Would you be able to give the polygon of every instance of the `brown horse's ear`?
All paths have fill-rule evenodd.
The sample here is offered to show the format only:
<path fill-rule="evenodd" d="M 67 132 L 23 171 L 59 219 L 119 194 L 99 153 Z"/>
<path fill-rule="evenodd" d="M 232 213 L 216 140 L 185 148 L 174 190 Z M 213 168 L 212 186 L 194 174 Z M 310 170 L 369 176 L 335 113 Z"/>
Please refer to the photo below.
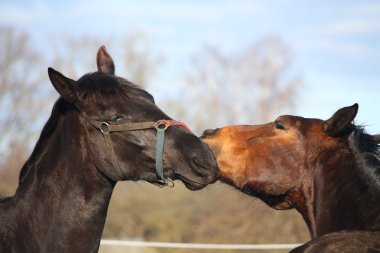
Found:
<path fill-rule="evenodd" d="M 114 75 L 115 71 L 115 68 L 113 60 L 106 50 L 105 46 L 101 46 L 98 51 L 97 54 L 97 62 L 98 72 L 106 74 L 109 74 Z"/>
<path fill-rule="evenodd" d="M 344 107 L 340 109 L 336 112 L 334 114 L 331 118 L 324 122 L 323 129 L 327 134 L 334 137 L 336 136 L 340 136 L 351 133 L 353 131 L 354 127 L 352 123 L 351 123 L 355 117 L 358 111 L 358 104 L 356 103 L 351 106 L 345 107 Z"/>
<path fill-rule="evenodd" d="M 57 71 L 52 68 L 48 68 L 48 71 L 49 77 L 54 87 L 61 96 L 67 101 L 73 103 L 75 103 L 79 101 L 76 91 L 78 85 L 77 82 L 64 76 L 64 75 Z"/>

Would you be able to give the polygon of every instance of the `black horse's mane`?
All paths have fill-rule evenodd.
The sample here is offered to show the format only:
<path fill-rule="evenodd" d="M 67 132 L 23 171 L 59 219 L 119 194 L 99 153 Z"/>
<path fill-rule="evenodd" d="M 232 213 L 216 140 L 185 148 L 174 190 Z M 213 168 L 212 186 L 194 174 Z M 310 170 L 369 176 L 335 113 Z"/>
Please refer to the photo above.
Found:
<path fill-rule="evenodd" d="M 69 108 L 69 104 L 61 97 L 55 102 L 51 114 L 48 120 L 45 124 L 42 130 L 39 138 L 32 153 L 29 158 L 24 164 L 20 172 L 19 179 L 19 189 L 25 180 L 30 171 L 32 166 L 33 166 L 30 162 L 34 160 L 38 155 L 43 148 L 47 145 L 46 140 L 56 128 L 60 119 L 63 118 Z"/>
<path fill-rule="evenodd" d="M 361 163 L 361 167 L 363 171 L 378 187 L 380 190 L 380 148 L 379 144 L 372 135 L 367 134 L 362 126 L 355 126 L 354 130 L 350 138 L 350 140 L 355 148 L 355 152 L 359 155 L 359 162 Z"/>

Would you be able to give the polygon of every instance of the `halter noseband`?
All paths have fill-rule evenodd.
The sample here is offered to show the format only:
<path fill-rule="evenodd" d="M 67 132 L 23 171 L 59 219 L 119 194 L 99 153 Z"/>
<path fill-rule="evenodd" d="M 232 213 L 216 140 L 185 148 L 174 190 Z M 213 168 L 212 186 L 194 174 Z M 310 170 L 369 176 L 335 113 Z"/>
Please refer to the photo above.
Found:
<path fill-rule="evenodd" d="M 119 124 L 111 124 L 104 121 L 98 121 L 91 119 L 85 115 L 84 115 L 87 121 L 96 128 L 103 134 L 106 146 L 109 151 L 112 165 L 116 174 L 121 178 L 123 178 L 123 174 L 118 162 L 117 161 L 112 142 L 110 135 L 111 132 L 117 132 L 139 130 L 152 129 L 156 129 L 157 133 L 156 148 L 156 155 L 155 159 L 156 167 L 156 172 L 159 178 L 157 185 L 161 187 L 167 186 L 170 187 L 174 187 L 174 183 L 172 179 L 168 178 L 164 178 L 163 171 L 163 159 L 164 145 L 165 133 L 166 129 L 170 126 L 179 126 L 183 127 L 187 129 L 191 132 L 189 128 L 183 123 L 177 121 L 171 120 L 162 120 L 146 122 L 130 122 Z"/>

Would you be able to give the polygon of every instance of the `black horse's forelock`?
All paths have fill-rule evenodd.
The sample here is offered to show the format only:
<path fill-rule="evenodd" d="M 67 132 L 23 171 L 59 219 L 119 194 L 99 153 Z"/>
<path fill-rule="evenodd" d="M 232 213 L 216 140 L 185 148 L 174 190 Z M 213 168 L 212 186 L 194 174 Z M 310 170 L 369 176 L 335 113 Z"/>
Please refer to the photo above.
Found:
<path fill-rule="evenodd" d="M 146 98 L 154 103 L 154 99 L 153 96 L 134 83 L 126 79 L 113 75 L 106 74 L 98 72 L 90 73 L 83 76 L 78 80 L 79 86 L 79 97 L 86 100 L 91 104 L 95 104 L 103 101 L 106 96 L 122 96 L 128 98 L 135 96 L 141 98 Z M 105 101 L 109 101 L 106 98 Z"/>
<path fill-rule="evenodd" d="M 122 93 L 126 96 L 128 91 L 134 88 L 139 88 L 134 84 L 127 80 L 113 75 L 109 75 L 97 72 L 89 73 L 83 76 L 78 80 L 79 86 L 80 97 L 92 100 L 93 99 L 99 99 L 103 95 L 112 95 L 110 96 L 116 95 Z"/>

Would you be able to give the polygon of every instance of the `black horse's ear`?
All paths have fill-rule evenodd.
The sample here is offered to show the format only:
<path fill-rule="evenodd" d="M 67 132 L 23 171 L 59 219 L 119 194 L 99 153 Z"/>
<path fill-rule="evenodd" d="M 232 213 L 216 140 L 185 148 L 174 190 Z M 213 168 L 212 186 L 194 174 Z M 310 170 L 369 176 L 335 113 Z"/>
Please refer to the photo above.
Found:
<path fill-rule="evenodd" d="M 345 107 L 344 107 L 335 112 L 333 116 L 329 119 L 324 122 L 323 129 L 327 134 L 334 137 L 348 134 L 352 132 L 354 128 L 353 124 L 351 123 L 355 117 L 358 111 L 358 104 L 356 103 L 351 106 Z"/>
<path fill-rule="evenodd" d="M 114 75 L 115 71 L 115 68 L 113 60 L 106 50 L 105 46 L 101 46 L 98 51 L 97 54 L 97 62 L 98 72 L 106 74 L 109 74 Z"/>
<path fill-rule="evenodd" d="M 48 68 L 48 72 L 50 80 L 57 91 L 65 100 L 69 102 L 74 103 L 78 102 L 79 99 L 76 92 L 76 89 L 78 85 L 77 82 L 64 76 L 64 75 L 57 71 L 52 68 Z"/>

